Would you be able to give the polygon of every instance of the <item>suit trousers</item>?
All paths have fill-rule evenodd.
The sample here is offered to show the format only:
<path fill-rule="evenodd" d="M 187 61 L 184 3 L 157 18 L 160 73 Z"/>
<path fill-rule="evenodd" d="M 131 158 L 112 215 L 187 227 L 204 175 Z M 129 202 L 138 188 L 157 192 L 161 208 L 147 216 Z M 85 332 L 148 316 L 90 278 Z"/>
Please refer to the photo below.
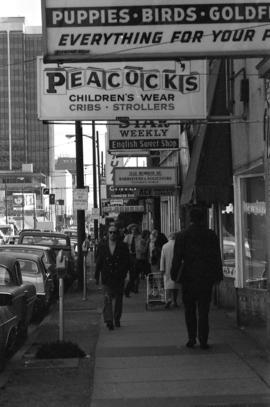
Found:
<path fill-rule="evenodd" d="M 207 344 L 209 332 L 209 312 L 211 300 L 212 292 L 212 284 L 203 286 L 194 286 L 190 284 L 183 284 L 182 289 L 182 298 L 185 310 L 185 319 L 188 335 L 189 340 L 194 340 L 198 337 L 200 344 Z"/>
<path fill-rule="evenodd" d="M 116 321 L 120 321 L 122 315 L 123 301 L 123 290 L 115 289 L 111 287 L 104 285 L 103 288 L 104 299 L 103 314 L 104 323 Z"/>

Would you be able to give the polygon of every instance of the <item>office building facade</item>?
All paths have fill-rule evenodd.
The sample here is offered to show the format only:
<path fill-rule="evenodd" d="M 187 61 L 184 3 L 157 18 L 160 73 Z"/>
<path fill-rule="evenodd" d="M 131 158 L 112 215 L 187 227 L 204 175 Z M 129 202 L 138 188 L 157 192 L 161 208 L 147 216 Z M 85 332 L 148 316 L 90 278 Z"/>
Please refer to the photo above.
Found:
<path fill-rule="evenodd" d="M 18 170 L 22 168 L 22 163 L 32 163 L 34 173 L 42 173 L 49 176 L 50 168 L 50 158 L 53 154 L 50 141 L 52 137 L 52 131 L 50 126 L 37 119 L 37 90 L 36 57 L 43 54 L 43 48 L 41 27 L 26 27 L 24 24 L 24 17 L 10 17 L 8 18 L 0 18 L 0 135 L 0 170 Z"/>

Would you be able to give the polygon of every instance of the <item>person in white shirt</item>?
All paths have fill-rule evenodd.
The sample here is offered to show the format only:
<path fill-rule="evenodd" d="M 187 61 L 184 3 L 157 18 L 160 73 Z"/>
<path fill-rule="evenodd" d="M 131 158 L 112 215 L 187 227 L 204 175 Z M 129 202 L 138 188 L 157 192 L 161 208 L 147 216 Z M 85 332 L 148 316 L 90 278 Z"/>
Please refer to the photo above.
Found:
<path fill-rule="evenodd" d="M 165 308 L 169 309 L 172 303 L 174 307 L 178 307 L 177 301 L 178 293 L 180 285 L 175 282 L 171 279 L 170 273 L 171 269 L 174 250 L 176 232 L 169 233 L 169 241 L 162 246 L 160 262 L 160 270 L 164 276 L 164 287 L 166 291 L 166 303 Z"/>

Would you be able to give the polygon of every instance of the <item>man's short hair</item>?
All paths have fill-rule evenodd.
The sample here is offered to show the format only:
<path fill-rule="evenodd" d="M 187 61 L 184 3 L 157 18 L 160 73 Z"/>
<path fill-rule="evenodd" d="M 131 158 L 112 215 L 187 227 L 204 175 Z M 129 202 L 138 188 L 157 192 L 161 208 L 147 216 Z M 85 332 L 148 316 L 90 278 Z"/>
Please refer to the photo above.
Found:
<path fill-rule="evenodd" d="M 204 218 L 204 214 L 202 209 L 197 207 L 190 209 L 190 219 L 192 223 L 198 224 L 202 223 L 202 222 Z"/>

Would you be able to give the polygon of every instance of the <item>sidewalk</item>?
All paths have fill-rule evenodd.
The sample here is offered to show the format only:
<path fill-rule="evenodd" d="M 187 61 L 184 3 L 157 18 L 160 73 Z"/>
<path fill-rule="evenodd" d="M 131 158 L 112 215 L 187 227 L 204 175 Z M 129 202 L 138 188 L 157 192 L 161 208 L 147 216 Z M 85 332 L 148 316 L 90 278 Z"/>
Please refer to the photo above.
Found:
<path fill-rule="evenodd" d="M 0 407 L 117 407 L 177 407 L 247 407 L 270 406 L 270 363 L 264 350 L 258 346 L 255 340 L 236 327 L 234 318 L 228 317 L 224 311 L 213 307 L 211 311 L 210 334 L 209 343 L 213 345 L 210 350 L 188 349 L 184 346 L 187 340 L 182 308 L 169 310 L 165 310 L 163 306 L 157 306 L 149 310 L 145 309 L 145 287 L 141 287 L 140 293 L 124 300 L 124 311 L 121 328 L 110 331 L 104 326 L 101 316 L 102 302 L 101 291 L 90 281 L 87 301 L 82 301 L 82 294 L 74 291 L 67 294 L 65 298 L 65 339 L 78 344 L 89 356 L 82 359 L 41 360 L 32 358 L 38 344 L 58 340 L 58 308 L 48 317 L 36 331 L 32 332 L 25 346 L 9 363 L 4 373 L 0 375 Z"/>
<path fill-rule="evenodd" d="M 235 321 L 226 315 L 224 311 L 213 307 L 211 311 L 210 334 L 209 342 L 213 346 L 208 350 L 202 350 L 198 347 L 191 349 L 184 347 L 187 340 L 183 309 L 165 310 L 159 306 L 147 311 L 145 309 L 145 291 L 138 295 L 134 294 L 131 299 L 125 299 L 123 320 L 121 328 L 110 332 L 102 324 L 96 352 L 96 358 L 94 384 L 91 407 L 141 407 L 152 406 L 159 407 L 168 406 L 172 407 L 231 406 L 270 406 L 270 366 L 266 353 L 259 349 L 256 342 L 236 327 Z"/>
<path fill-rule="evenodd" d="M 64 298 L 64 339 L 78 345 L 86 354 L 86 358 L 54 359 L 36 359 L 34 356 L 37 349 L 42 343 L 54 342 L 59 339 L 59 307 L 56 303 L 52 311 L 35 331 L 31 332 L 27 341 L 21 350 L 7 364 L 5 371 L 0 374 L 0 407 L 89 407 L 93 380 L 95 347 L 98 338 L 102 305 L 103 300 L 102 293 L 91 280 L 88 284 L 88 293 L 86 301 L 82 299 L 82 293 L 74 290 L 67 293 Z"/>

